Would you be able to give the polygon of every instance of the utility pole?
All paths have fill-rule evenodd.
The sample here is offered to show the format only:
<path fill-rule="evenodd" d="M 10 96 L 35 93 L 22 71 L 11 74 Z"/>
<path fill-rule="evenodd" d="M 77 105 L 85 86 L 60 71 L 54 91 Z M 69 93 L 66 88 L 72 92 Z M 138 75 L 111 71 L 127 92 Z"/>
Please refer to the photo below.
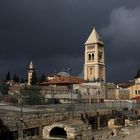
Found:
<path fill-rule="evenodd" d="M 20 131 L 19 140 L 23 140 L 23 124 L 22 126 L 23 120 L 23 101 L 21 93 L 20 94 Z"/>
<path fill-rule="evenodd" d="M 73 69 L 69 68 L 68 69 L 69 73 L 70 77 L 69 75 L 70 79 L 69 78 L 70 86 L 70 100 L 72 104 L 72 87 L 71 74 L 71 70 Z"/>
<path fill-rule="evenodd" d="M 70 100 L 70 105 L 71 103 L 70 107 L 71 106 L 72 117 L 74 120 L 74 107 L 72 93 L 72 85 L 71 72 L 72 70 L 69 66 L 68 70 L 70 75 L 70 80 L 69 78 L 70 84 L 70 97 L 71 95 Z"/>

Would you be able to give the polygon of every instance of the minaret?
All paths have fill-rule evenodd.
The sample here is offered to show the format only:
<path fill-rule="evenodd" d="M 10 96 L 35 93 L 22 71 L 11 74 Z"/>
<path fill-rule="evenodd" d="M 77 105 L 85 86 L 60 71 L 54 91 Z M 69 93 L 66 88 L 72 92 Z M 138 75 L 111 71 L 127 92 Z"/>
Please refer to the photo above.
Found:
<path fill-rule="evenodd" d="M 33 74 L 34 69 L 32 61 L 31 61 L 29 66 L 28 73 L 28 85 L 31 85 L 32 74 Z"/>
<path fill-rule="evenodd" d="M 104 52 L 104 44 L 101 39 L 97 32 L 96 31 L 95 26 L 92 31 L 85 44 L 85 56 L 84 73 L 84 78 L 85 80 L 94 81 L 105 81 L 105 69 Z"/>

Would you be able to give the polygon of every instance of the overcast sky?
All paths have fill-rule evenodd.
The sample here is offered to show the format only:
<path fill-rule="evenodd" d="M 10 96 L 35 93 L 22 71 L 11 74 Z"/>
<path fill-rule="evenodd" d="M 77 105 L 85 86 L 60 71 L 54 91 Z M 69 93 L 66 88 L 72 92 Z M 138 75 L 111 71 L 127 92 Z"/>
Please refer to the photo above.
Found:
<path fill-rule="evenodd" d="M 140 69 L 140 0 L 0 0 L 0 77 L 4 77 L 8 71 L 19 74 L 21 76 L 26 77 L 29 63 L 32 60 L 38 74 L 44 73 L 47 74 L 67 70 L 68 66 L 72 68 L 72 75 L 78 75 L 83 70 L 84 58 L 84 44 L 90 33 L 94 25 L 99 33 L 105 45 L 105 59 L 106 65 L 107 81 L 116 82 L 125 82 L 134 77 L 138 69 Z"/>

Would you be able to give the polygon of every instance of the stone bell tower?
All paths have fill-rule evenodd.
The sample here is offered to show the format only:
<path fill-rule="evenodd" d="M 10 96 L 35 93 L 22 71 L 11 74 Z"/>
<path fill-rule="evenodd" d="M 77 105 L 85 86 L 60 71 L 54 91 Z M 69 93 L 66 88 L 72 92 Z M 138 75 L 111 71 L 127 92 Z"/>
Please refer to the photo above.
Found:
<path fill-rule="evenodd" d="M 90 35 L 85 43 L 85 55 L 84 72 L 84 78 L 85 80 L 94 81 L 104 81 L 105 83 L 105 68 L 104 51 L 104 44 L 101 39 L 99 35 L 96 31 L 95 27 L 94 27 Z"/>
<path fill-rule="evenodd" d="M 28 84 L 26 85 L 31 85 L 32 73 L 33 75 L 34 67 L 32 61 L 31 61 L 29 66 L 28 73 Z"/>

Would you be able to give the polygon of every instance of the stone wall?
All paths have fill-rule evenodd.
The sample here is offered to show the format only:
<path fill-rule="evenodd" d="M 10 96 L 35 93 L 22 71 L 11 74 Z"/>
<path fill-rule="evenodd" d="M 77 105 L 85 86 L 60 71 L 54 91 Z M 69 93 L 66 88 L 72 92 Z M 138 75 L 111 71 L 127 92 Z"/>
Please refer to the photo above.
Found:
<path fill-rule="evenodd" d="M 70 139 L 79 139 L 88 138 L 86 137 L 92 138 L 92 127 L 89 125 L 85 125 L 87 124 L 82 125 L 82 126 L 78 124 L 75 124 L 75 126 L 68 125 L 61 123 L 57 123 L 53 124 L 49 126 L 45 126 L 43 129 L 43 139 L 47 139 L 51 138 L 50 136 L 50 132 L 53 128 L 57 127 L 62 128 L 66 131 L 67 135 L 67 138 Z"/>

